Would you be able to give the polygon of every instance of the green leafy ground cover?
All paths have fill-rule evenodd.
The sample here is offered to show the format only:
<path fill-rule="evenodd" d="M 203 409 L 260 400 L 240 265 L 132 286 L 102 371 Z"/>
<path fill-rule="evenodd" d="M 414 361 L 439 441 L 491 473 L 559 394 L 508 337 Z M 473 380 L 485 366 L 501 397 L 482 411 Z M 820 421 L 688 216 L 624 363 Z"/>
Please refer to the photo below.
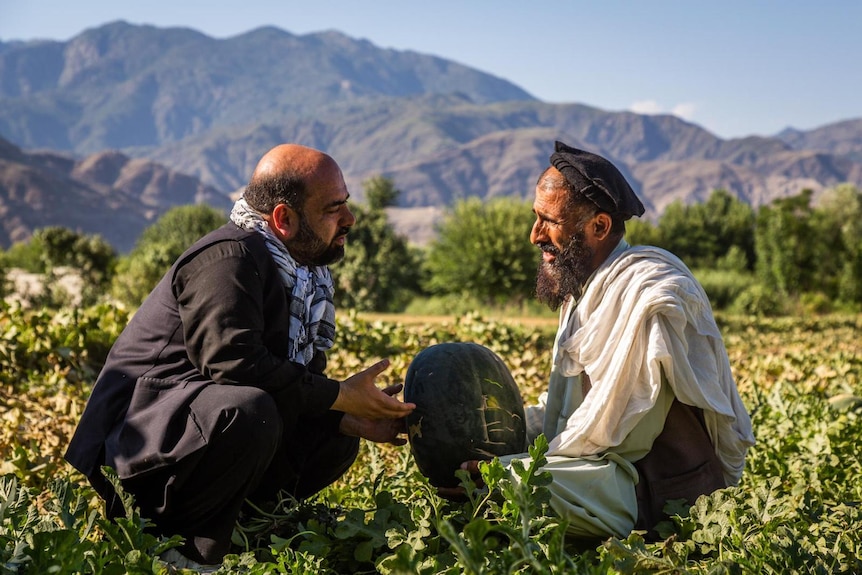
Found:
<path fill-rule="evenodd" d="M 795 319 L 719 318 L 743 398 L 751 413 L 757 438 L 740 485 L 699 499 L 691 509 L 673 505 L 674 519 L 663 526 L 663 541 L 647 544 L 638 532 L 622 540 L 572 541 L 565 539 L 565 524 L 547 511 L 547 478 L 538 470 L 547 444 L 541 438 L 532 448 L 535 466 L 516 470 L 515 482 L 494 462 L 482 471 L 491 490 L 472 490 L 468 500 L 458 504 L 441 500 L 417 471 L 407 449 L 363 444 L 360 460 L 339 482 L 302 504 L 286 499 L 266 509 L 246 509 L 234 533 L 234 549 L 220 572 L 227 573 L 766 573 L 862 573 L 862 461 L 862 407 L 848 397 L 862 394 L 862 315 Z M 128 318 L 124 311 L 102 305 L 84 310 L 52 312 L 1 308 L 0 318 L 0 573 L 168 573 L 155 556 L 177 542 L 154 539 L 127 497 L 127 517 L 114 524 L 105 520 L 98 497 L 60 457 L 108 348 Z M 329 362 L 335 378 L 349 374 L 383 356 L 393 360 L 380 385 L 402 380 L 411 358 L 426 346 L 443 341 L 475 341 L 491 348 L 505 359 L 528 402 L 542 391 L 550 359 L 552 327 L 525 327 L 468 316 L 442 323 L 370 322 L 353 315 L 341 316 L 338 349 Z"/>

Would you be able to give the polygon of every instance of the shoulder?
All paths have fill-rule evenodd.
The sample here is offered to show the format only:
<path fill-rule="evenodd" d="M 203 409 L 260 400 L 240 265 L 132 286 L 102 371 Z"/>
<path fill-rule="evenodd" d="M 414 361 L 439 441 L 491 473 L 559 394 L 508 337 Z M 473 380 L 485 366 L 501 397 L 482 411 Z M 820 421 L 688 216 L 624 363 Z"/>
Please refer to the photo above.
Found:
<path fill-rule="evenodd" d="M 180 268 L 192 265 L 202 265 L 221 259 L 232 257 L 249 257 L 255 259 L 267 255 L 268 251 L 261 235 L 255 232 L 242 229 L 231 222 L 228 223 L 201 238 L 185 251 L 177 260 L 176 267 Z"/>
<path fill-rule="evenodd" d="M 252 274 L 267 282 L 270 277 L 274 264 L 262 236 L 256 232 L 242 229 L 230 222 L 200 239 L 183 253 L 173 266 L 171 283 L 175 286 L 183 286 L 190 282 L 195 282 L 195 278 L 210 278 L 233 274 Z"/>
<path fill-rule="evenodd" d="M 626 293 L 637 293 L 639 298 L 648 293 L 658 293 L 695 292 L 699 291 L 696 280 L 687 266 L 676 256 L 664 249 L 652 246 L 630 246 L 610 257 L 596 273 L 587 290 L 591 295 L 604 294 L 621 290 Z"/>
<path fill-rule="evenodd" d="M 641 269 L 645 271 L 658 273 L 691 276 L 691 272 L 684 262 L 674 254 L 662 248 L 645 245 L 640 245 L 629 247 L 619 253 L 618 257 L 609 263 L 609 267 Z"/>

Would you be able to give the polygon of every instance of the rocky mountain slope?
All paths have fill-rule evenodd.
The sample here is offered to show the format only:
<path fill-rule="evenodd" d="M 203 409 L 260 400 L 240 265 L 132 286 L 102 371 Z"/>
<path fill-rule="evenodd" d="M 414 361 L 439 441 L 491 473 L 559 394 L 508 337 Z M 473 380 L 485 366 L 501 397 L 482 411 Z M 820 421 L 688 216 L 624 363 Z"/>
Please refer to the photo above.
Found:
<path fill-rule="evenodd" d="M 298 36 L 275 28 L 262 28 L 228 39 L 214 39 L 190 29 L 140 26 L 117 22 L 85 31 L 67 42 L 0 42 L 0 137 L 4 138 L 0 185 L 5 234 L 0 244 L 23 239 L 36 226 L 62 224 L 111 237 L 118 247 L 131 245 L 139 228 L 167 206 L 201 200 L 224 206 L 227 196 L 242 188 L 261 154 L 276 144 L 290 140 L 326 150 L 339 161 L 355 199 L 362 201 L 362 181 L 375 174 L 390 176 L 402 193 L 391 215 L 400 231 L 427 240 L 437 216 L 460 197 L 529 197 L 556 139 L 601 153 L 619 165 L 647 206 L 647 217 L 656 218 L 671 201 L 697 202 L 719 187 L 757 206 L 810 188 L 816 193 L 845 181 L 862 187 L 862 119 L 853 119 L 808 131 L 789 129 L 775 136 L 722 140 L 699 126 L 668 115 L 651 116 L 608 111 L 575 103 L 552 104 L 539 101 L 508 81 L 435 56 L 381 48 L 333 31 Z M 48 205 L 62 196 L 66 209 L 52 212 Z"/>
<path fill-rule="evenodd" d="M 172 206 L 205 203 L 221 209 L 228 209 L 231 203 L 224 194 L 192 177 L 174 171 L 146 159 L 135 159 L 113 151 L 101 152 L 78 160 L 66 155 L 53 152 L 26 152 L 0 138 L 0 245 L 7 247 L 13 243 L 27 240 L 35 229 L 50 226 L 62 226 L 85 233 L 99 233 L 119 251 L 130 250 L 140 232 L 158 216 Z"/>

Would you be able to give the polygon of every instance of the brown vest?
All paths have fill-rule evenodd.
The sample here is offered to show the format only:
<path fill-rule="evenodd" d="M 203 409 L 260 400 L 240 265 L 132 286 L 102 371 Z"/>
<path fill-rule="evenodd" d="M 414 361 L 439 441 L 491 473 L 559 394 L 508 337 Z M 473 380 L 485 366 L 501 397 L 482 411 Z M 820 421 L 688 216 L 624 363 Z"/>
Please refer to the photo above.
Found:
<path fill-rule="evenodd" d="M 664 428 L 645 457 L 634 463 L 639 475 L 636 491 L 638 503 L 638 519 L 635 529 L 649 530 L 648 538 L 655 538 L 656 534 L 651 531 L 657 523 L 667 518 L 663 508 L 669 499 L 683 499 L 692 505 L 698 496 L 726 487 L 721 464 L 717 456 L 705 426 L 702 410 L 682 403 L 675 398 L 667 415 Z"/>

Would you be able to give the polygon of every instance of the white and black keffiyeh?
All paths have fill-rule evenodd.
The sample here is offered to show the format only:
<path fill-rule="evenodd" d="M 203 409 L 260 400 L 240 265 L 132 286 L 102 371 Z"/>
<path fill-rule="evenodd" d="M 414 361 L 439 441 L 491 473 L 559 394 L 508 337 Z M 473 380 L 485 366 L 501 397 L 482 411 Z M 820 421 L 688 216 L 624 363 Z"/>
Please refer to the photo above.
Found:
<path fill-rule="evenodd" d="M 235 204 L 229 218 L 239 227 L 262 234 L 271 255 L 277 266 L 282 282 L 290 294 L 289 360 L 306 366 L 310 362 L 316 350 L 327 350 L 333 346 L 335 334 L 335 312 L 333 300 L 334 288 L 330 273 L 327 266 L 300 266 L 292 257 L 283 243 L 273 232 L 264 218 L 250 207 L 242 196 Z"/>

